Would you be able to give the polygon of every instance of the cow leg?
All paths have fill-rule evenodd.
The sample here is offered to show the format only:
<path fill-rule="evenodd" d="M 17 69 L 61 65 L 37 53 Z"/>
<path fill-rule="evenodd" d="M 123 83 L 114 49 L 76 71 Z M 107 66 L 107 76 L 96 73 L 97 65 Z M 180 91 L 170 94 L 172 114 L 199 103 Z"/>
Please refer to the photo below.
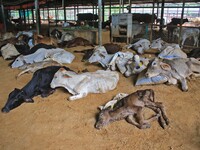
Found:
<path fill-rule="evenodd" d="M 188 89 L 187 82 L 185 78 L 182 77 L 178 80 L 181 82 L 181 86 L 182 90 L 186 92 L 187 90 L 188 92 Z"/>
<path fill-rule="evenodd" d="M 70 101 L 76 100 L 87 96 L 87 93 L 79 93 L 79 94 L 71 96 L 69 98 Z"/>
<path fill-rule="evenodd" d="M 42 89 L 40 90 L 41 92 L 41 96 L 42 98 L 47 97 L 52 94 L 54 93 L 55 89 L 50 89 L 46 90 Z"/>
<path fill-rule="evenodd" d="M 159 120 L 160 118 L 159 122 L 160 121 L 162 127 L 164 128 L 166 124 L 167 126 L 169 124 L 169 120 L 166 115 L 166 112 L 162 103 L 161 102 L 157 102 L 147 101 L 145 103 L 145 107 L 152 109 L 155 113 L 160 114 Z"/>

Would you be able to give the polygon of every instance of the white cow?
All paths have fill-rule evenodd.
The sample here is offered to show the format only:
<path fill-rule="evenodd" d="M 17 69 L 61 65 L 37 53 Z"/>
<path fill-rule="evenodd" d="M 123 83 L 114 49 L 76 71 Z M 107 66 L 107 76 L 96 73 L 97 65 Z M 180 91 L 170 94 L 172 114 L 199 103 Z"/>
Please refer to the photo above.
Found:
<path fill-rule="evenodd" d="M 132 25 L 132 34 L 133 40 L 135 36 L 140 34 L 144 32 L 145 31 L 145 27 L 144 24 L 140 24 L 138 21 L 134 21 Z"/>
<path fill-rule="evenodd" d="M 20 54 L 17 50 L 13 44 L 7 43 L 9 44 L 7 44 L 1 48 L 1 53 L 4 59 L 8 59 L 14 57 L 12 56 L 16 56 Z"/>
<path fill-rule="evenodd" d="M 17 68 L 24 65 L 25 64 L 31 64 L 36 62 L 40 62 L 47 58 L 50 58 L 55 61 L 61 64 L 64 63 L 71 63 L 75 57 L 72 53 L 69 52 L 64 50 L 65 49 L 57 48 L 51 49 L 39 48 L 35 53 L 28 55 L 25 56 L 21 55 L 18 57 L 16 59 L 12 64 L 11 67 L 13 68 Z"/>
<path fill-rule="evenodd" d="M 69 91 L 73 96 L 71 96 L 70 95 L 69 100 L 74 100 L 82 98 L 86 96 L 87 96 L 88 93 L 104 93 L 110 90 L 114 90 L 116 87 L 119 80 L 119 76 L 117 72 L 111 71 L 109 70 L 105 71 L 103 70 L 99 70 L 95 72 L 88 72 L 80 74 L 76 74 L 76 73 L 72 71 L 68 71 L 63 68 L 60 68 L 55 74 L 53 79 L 51 83 L 51 87 L 54 88 L 59 87 L 63 87 Z"/>
<path fill-rule="evenodd" d="M 160 38 L 157 39 L 152 41 L 151 45 L 149 46 L 153 49 L 157 49 L 161 52 L 163 50 L 168 46 L 170 46 L 174 48 L 179 48 L 181 47 L 177 44 L 173 43 L 168 43 L 164 41 Z"/>
<path fill-rule="evenodd" d="M 3 41 L 14 37 L 14 34 L 11 32 L 7 32 L 3 34 L 2 35 L 2 39 Z"/>
<path fill-rule="evenodd" d="M 20 35 L 24 35 L 23 34 L 28 36 L 29 37 L 33 37 L 34 32 L 37 32 L 35 30 L 32 30 L 28 31 L 20 31 L 17 33 L 16 37 L 17 39 Z"/>
<path fill-rule="evenodd" d="M 181 39 L 182 43 L 180 44 L 183 46 L 185 42 L 186 39 L 192 37 L 193 37 L 194 41 L 194 47 L 196 45 L 198 47 L 199 42 L 198 38 L 199 40 L 200 30 L 196 28 L 183 28 L 182 30 Z M 179 33 L 180 29 L 178 28 L 176 28 L 173 33 L 175 35 L 178 37 L 179 37 Z"/>
<path fill-rule="evenodd" d="M 104 46 L 98 46 L 100 47 L 95 47 L 94 53 L 92 55 L 89 59 L 88 61 L 91 63 L 98 62 L 105 68 L 109 68 L 111 70 L 116 70 L 116 65 L 122 74 L 125 72 L 125 66 L 126 62 L 130 59 L 132 59 L 133 55 L 133 53 L 129 52 L 118 52 L 114 54 L 108 54 Z"/>
<path fill-rule="evenodd" d="M 123 74 L 127 77 L 128 77 L 132 75 L 133 74 L 137 74 L 141 72 L 145 69 L 146 69 L 148 64 L 149 64 L 149 60 L 150 59 L 141 57 L 138 55 L 134 55 L 134 59 L 127 62 L 126 67 L 126 72 Z"/>
<path fill-rule="evenodd" d="M 174 48 L 170 46 L 168 46 L 163 50 L 161 50 L 163 51 L 159 53 L 158 57 L 163 59 L 167 59 L 182 58 L 187 58 L 187 54 L 183 52 L 180 48 Z"/>
<path fill-rule="evenodd" d="M 150 41 L 146 39 L 140 39 L 139 41 L 133 44 L 130 44 L 126 47 L 129 48 L 136 50 L 139 54 L 143 54 L 145 51 L 150 49 Z"/>

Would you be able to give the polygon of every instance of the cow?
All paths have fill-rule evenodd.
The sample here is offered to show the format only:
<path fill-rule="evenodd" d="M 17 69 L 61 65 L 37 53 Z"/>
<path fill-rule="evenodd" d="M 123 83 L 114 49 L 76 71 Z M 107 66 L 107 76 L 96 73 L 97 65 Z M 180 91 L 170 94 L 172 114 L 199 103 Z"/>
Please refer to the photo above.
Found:
<path fill-rule="evenodd" d="M 80 74 L 76 74 L 75 72 L 69 71 L 63 68 L 60 68 L 55 74 L 53 79 L 51 83 L 51 88 L 62 87 L 63 87 L 68 90 L 68 92 L 72 94 L 74 96 L 70 96 L 69 99 L 71 101 L 79 99 L 87 96 L 89 92 L 90 93 L 104 93 L 108 91 L 113 90 L 115 89 L 119 80 L 119 76 L 117 72 L 106 70 L 108 71 L 100 70 L 99 70 L 95 72 L 87 72 Z"/>
<path fill-rule="evenodd" d="M 33 75 L 32 79 L 21 89 L 18 89 L 16 88 L 9 94 L 8 99 L 5 105 L 2 109 L 3 114 L 4 113 L 8 113 L 11 110 L 19 106 L 23 103 L 25 102 L 28 103 L 32 103 L 35 101 L 32 99 L 34 96 L 41 95 L 41 97 L 46 97 L 53 93 L 56 90 L 52 88 L 51 89 L 50 84 L 55 74 L 61 67 L 61 66 L 50 66 L 36 71 Z M 63 69 L 64 67 L 66 70 L 70 70 L 69 68 L 62 66 Z"/>
<path fill-rule="evenodd" d="M 128 49 L 136 50 L 138 54 L 142 54 L 146 51 L 150 49 L 150 41 L 146 39 L 140 39 L 140 40 L 134 43 L 135 44 L 130 44 L 126 46 Z"/>
<path fill-rule="evenodd" d="M 196 45 L 198 48 L 199 43 L 199 39 L 200 31 L 198 28 L 182 28 L 181 38 L 180 36 L 182 43 L 181 41 L 181 46 L 183 46 L 185 42 L 185 40 L 191 37 L 193 37 L 194 41 L 193 47 L 194 46 Z M 177 36 L 178 37 L 179 37 L 179 33 L 180 29 L 178 28 L 175 29 L 173 34 Z"/>
<path fill-rule="evenodd" d="M 150 59 L 141 57 L 138 55 L 134 55 L 134 59 L 132 60 L 130 60 L 125 64 L 126 70 L 124 74 L 125 77 L 128 77 L 134 74 L 137 74 L 141 72 L 145 69 L 146 69 L 149 62 L 149 60 Z"/>
<path fill-rule="evenodd" d="M 15 43 L 15 47 L 19 53 L 23 55 L 27 55 L 35 53 L 38 49 L 42 48 L 49 49 L 55 49 L 56 47 L 52 45 L 48 45 L 43 43 L 39 43 L 35 45 L 31 48 L 27 45 L 16 45 Z"/>
<path fill-rule="evenodd" d="M 184 52 L 179 48 L 175 48 L 171 46 L 167 46 L 164 50 L 161 50 L 163 51 L 159 53 L 158 57 L 163 59 L 167 59 L 182 58 L 187 58 L 187 54 Z"/>
<path fill-rule="evenodd" d="M 59 43 L 63 42 L 64 41 L 69 41 L 75 38 L 74 37 L 72 34 L 64 32 L 59 31 L 58 29 L 54 29 L 53 31 L 52 29 L 51 36 L 57 39 Z"/>
<path fill-rule="evenodd" d="M 61 64 L 58 64 L 60 63 L 54 61 L 50 59 L 51 60 L 46 59 L 45 61 L 37 62 L 36 62 L 32 64 L 26 64 L 18 68 L 22 70 L 16 77 L 17 78 L 22 75 L 28 72 L 29 74 L 29 72 L 33 73 L 38 70 L 49 66 L 61 66 Z"/>
<path fill-rule="evenodd" d="M 192 49 L 187 55 L 189 57 L 193 57 L 199 60 L 200 60 L 200 48 L 194 48 L 196 49 Z"/>
<path fill-rule="evenodd" d="M 33 40 L 34 44 L 42 43 L 55 46 L 56 46 L 56 48 L 58 43 L 57 40 L 51 37 L 48 37 L 36 34 L 35 32 L 34 34 L 33 38 L 34 36 L 34 42 Z"/>
<path fill-rule="evenodd" d="M 16 56 L 19 55 L 21 54 L 17 51 L 17 50 L 13 44 L 7 43 L 6 45 L 1 48 L 1 54 L 5 60 L 11 59 Z"/>
<path fill-rule="evenodd" d="M 179 18 L 172 18 L 170 23 L 167 24 L 168 36 L 168 40 L 171 40 L 169 39 L 173 40 L 173 35 L 174 29 L 176 29 L 178 24 L 181 24 L 181 19 Z M 188 21 L 187 17 L 185 20 L 184 18 L 182 23 L 188 22 Z"/>
<path fill-rule="evenodd" d="M 145 28 L 144 24 L 141 24 L 137 21 L 133 21 L 132 28 L 132 39 L 134 39 L 136 35 L 138 35 L 144 33 L 145 29 Z"/>
<path fill-rule="evenodd" d="M 28 55 L 22 55 L 18 56 L 12 64 L 11 67 L 13 68 L 17 68 L 24 65 L 25 64 L 31 64 L 36 62 L 40 62 L 47 58 L 49 58 L 61 64 L 64 63 L 71 63 L 75 57 L 72 53 L 69 52 L 59 48 L 51 49 L 39 48 L 35 53 Z"/>
<path fill-rule="evenodd" d="M 153 40 L 150 46 L 151 49 L 156 49 L 160 51 L 160 52 L 164 50 L 167 46 L 170 46 L 174 48 L 179 48 L 180 50 L 180 46 L 178 44 L 174 43 L 168 43 L 164 41 L 160 38 L 156 38 L 158 39 Z"/>
<path fill-rule="evenodd" d="M 95 127 L 96 129 L 100 129 L 115 121 L 123 120 L 124 119 L 129 123 L 139 128 L 139 129 L 143 129 L 150 128 L 150 122 L 154 121 L 155 120 L 159 120 L 159 122 L 162 128 L 165 128 L 168 124 L 169 126 L 169 120 L 166 115 L 165 109 L 162 103 L 160 102 L 155 102 L 154 91 L 150 89 L 146 89 L 144 90 L 139 90 L 126 96 L 120 100 L 117 101 L 112 108 L 109 107 L 101 110 L 98 116 L 97 123 L 96 121 Z M 148 108 L 154 111 L 156 114 L 148 119 L 144 119 L 143 112 L 144 108 Z"/>
<path fill-rule="evenodd" d="M 96 20 L 98 19 L 98 15 L 90 13 L 81 13 L 77 14 L 78 21 L 83 21 Z"/>
<path fill-rule="evenodd" d="M 117 44 L 111 43 L 105 43 L 107 44 L 103 44 L 103 45 L 105 48 L 108 54 L 114 54 L 122 50 L 121 46 Z M 84 55 L 81 61 L 83 62 L 88 60 L 92 55 L 94 52 L 94 48 L 90 49 L 89 49 L 81 51 L 73 51 L 76 53 L 84 53 Z"/>
<path fill-rule="evenodd" d="M 181 87 L 182 91 L 188 91 L 188 87 L 186 79 L 189 78 L 190 78 L 191 75 L 198 77 L 200 74 L 200 61 L 194 58 L 178 58 L 170 60 L 166 59 L 160 60 L 162 59 L 156 58 L 149 64 L 149 65 L 147 70 L 145 74 L 148 78 L 154 77 L 160 75 L 164 76 L 168 79 L 167 82 L 167 83 L 176 85 L 178 81 L 181 83 Z"/>
<path fill-rule="evenodd" d="M 107 69 L 108 67 L 111 70 L 116 70 L 116 64 L 118 68 L 123 75 L 126 70 L 125 65 L 127 61 L 133 57 L 133 53 L 129 52 L 118 52 L 114 54 L 108 54 L 104 46 L 97 46 L 93 49 L 95 49 L 93 54 L 92 55 L 88 60 L 89 63 L 93 63 L 98 62 L 102 65 L 102 67 Z"/>
<path fill-rule="evenodd" d="M 60 43 L 58 43 L 58 46 L 62 48 L 65 47 L 69 48 L 79 46 L 93 46 L 93 44 L 92 44 L 87 40 L 81 37 L 77 37 L 73 39 L 68 41 L 64 41 Z"/>
<path fill-rule="evenodd" d="M 11 32 L 7 32 L 3 34 L 2 35 L 2 41 L 10 39 L 14 37 L 14 34 Z"/>

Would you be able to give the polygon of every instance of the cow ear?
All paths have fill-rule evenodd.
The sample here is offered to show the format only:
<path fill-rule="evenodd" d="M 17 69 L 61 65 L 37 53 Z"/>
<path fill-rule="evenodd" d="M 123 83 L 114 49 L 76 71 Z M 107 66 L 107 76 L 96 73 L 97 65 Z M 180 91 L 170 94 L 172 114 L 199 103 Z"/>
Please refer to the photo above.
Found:
<path fill-rule="evenodd" d="M 28 103 L 34 103 L 34 100 L 32 98 L 28 98 L 28 99 L 23 100 Z"/>
<path fill-rule="evenodd" d="M 167 71 L 171 70 L 171 66 L 165 63 L 161 62 L 160 65 L 162 69 Z"/>

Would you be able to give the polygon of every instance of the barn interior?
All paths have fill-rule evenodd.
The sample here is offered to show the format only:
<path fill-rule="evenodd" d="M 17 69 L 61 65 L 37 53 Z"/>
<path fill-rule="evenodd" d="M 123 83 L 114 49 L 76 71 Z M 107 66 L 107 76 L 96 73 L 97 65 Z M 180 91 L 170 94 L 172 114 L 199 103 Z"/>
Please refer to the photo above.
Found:
<path fill-rule="evenodd" d="M 100 150 L 104 149 L 112 150 L 116 149 L 163 150 L 199 150 L 200 144 L 200 89 L 199 91 L 200 78 L 193 77 L 187 80 L 188 92 L 181 91 L 181 83 L 175 85 L 165 84 L 135 85 L 138 78 L 136 74 L 126 77 L 117 70 L 119 74 L 119 79 L 116 89 L 100 94 L 91 93 L 81 99 L 73 101 L 69 101 L 70 93 L 64 88 L 57 88 L 55 92 L 47 97 L 34 96 L 34 103 L 25 103 L 7 113 L 0 112 L 0 149 L 4 150 L 17 149 L 15 150 L 29 149 L 33 150 L 38 149 L 46 149 L 50 150 L 61 149 L 72 149 L 76 150 L 83 149 L 91 150 L 95 149 Z M 200 30 L 200 23 L 196 26 L 184 26 L 184 19 L 188 19 L 190 23 L 195 18 L 200 18 L 200 4 L 199 0 L 114 0 L 78 0 L 74 1 L 62 0 L 0 0 L 0 48 L 3 44 L 3 34 L 12 32 L 16 36 L 19 31 L 32 31 L 44 37 L 52 37 L 51 32 L 55 29 L 83 38 L 89 41 L 91 45 L 81 45 L 74 47 L 66 47 L 62 49 L 74 54 L 75 58 L 72 63 L 66 64 L 62 64 L 80 74 L 86 70 L 92 72 L 105 69 L 99 64 L 86 62 L 82 62 L 83 53 L 76 53 L 73 51 L 80 51 L 92 49 L 96 46 L 100 46 L 107 43 L 113 43 L 118 45 L 122 48 L 122 52 L 130 52 L 135 55 L 139 53 L 127 48 L 127 45 L 135 42 L 142 38 L 148 39 L 151 43 L 154 39 L 160 38 L 169 43 L 175 43 L 181 45 L 181 38 L 184 28 L 196 29 Z M 119 93 L 125 93 L 129 94 L 143 89 L 152 89 L 155 93 L 155 101 L 163 103 L 170 124 L 163 129 L 157 120 L 152 122 L 150 128 L 146 129 L 140 129 L 124 120 L 114 122 L 98 131 L 95 127 L 99 113 L 99 106 L 104 105 Z M 16 88 L 21 90 L 32 78 L 34 73 L 27 73 L 17 78 L 17 76 L 22 70 L 9 66 L 15 60 L 6 60 L 0 56 L 0 108 L 4 107 L 9 97 L 10 92 Z M 137 18 L 137 14 L 148 14 L 150 17 L 146 20 L 142 21 L 143 28 L 143 32 L 133 37 L 128 35 L 128 21 L 131 21 L 131 26 L 134 17 Z M 131 20 L 125 19 L 126 24 L 122 26 L 120 35 L 114 34 L 114 16 L 131 14 Z M 180 49 L 187 54 L 194 49 L 200 50 L 199 45 L 194 45 L 195 41 L 193 38 L 188 38 Z M 155 58 L 158 52 L 151 48 L 150 51 L 139 56 L 151 59 Z M 179 37 L 175 36 L 171 37 L 168 32 L 170 27 L 173 28 L 179 26 Z M 143 112 L 144 118 L 148 118 L 155 113 L 151 110 L 146 108 Z M 172 18 L 178 18 L 180 24 L 177 25 L 171 24 Z M 83 19 L 81 15 L 86 13 L 89 18 Z M 199 61 L 200 56 L 196 56 L 197 60 Z"/>

